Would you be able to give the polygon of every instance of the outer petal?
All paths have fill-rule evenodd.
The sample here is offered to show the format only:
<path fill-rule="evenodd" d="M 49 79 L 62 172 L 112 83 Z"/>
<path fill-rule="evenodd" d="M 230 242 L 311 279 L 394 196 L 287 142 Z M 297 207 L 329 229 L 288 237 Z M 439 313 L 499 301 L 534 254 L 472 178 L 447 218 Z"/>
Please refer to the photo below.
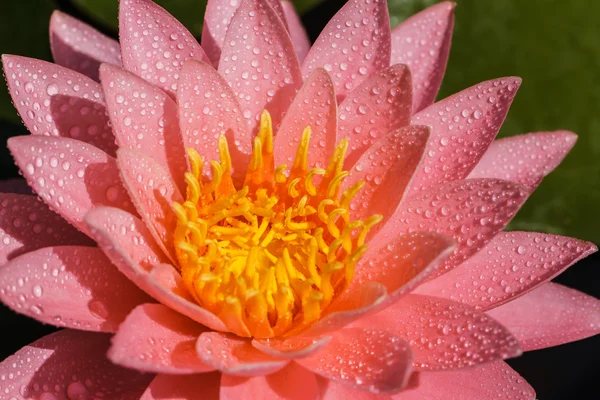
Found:
<path fill-rule="evenodd" d="M 432 129 L 432 134 L 429 146 L 421 168 L 416 174 L 413 184 L 414 191 L 419 191 L 438 184 L 454 180 L 463 179 L 469 174 L 484 154 L 495 137 L 505 118 L 514 97 L 521 82 L 520 78 L 509 77 L 483 82 L 436 103 L 413 116 L 412 124 L 429 125 Z"/>
<path fill-rule="evenodd" d="M 243 339 L 238 337 L 217 332 L 204 332 L 198 339 L 196 346 L 196 350 L 199 358 L 205 363 L 229 375 L 244 376 L 254 376 L 270 374 L 283 368 L 288 364 L 287 360 L 279 359 L 266 354 L 252 347 L 249 340 Z"/>
<path fill-rule="evenodd" d="M 185 152 L 179 128 L 178 111 L 178 106 L 165 92 L 134 75 L 118 67 L 103 64 L 100 71 L 100 75 L 104 92 L 106 96 L 107 107 L 118 146 L 138 150 L 151 157 L 166 169 L 180 188 L 184 188 L 184 174 L 187 169 Z"/>
<path fill-rule="evenodd" d="M 307 370 L 294 363 L 290 363 L 284 368 L 270 375 L 247 378 L 227 375 L 222 375 L 220 395 L 220 400 L 254 400 L 258 399 L 281 400 L 315 400 L 320 399 L 320 392 L 316 376 Z"/>
<path fill-rule="evenodd" d="M 243 0 L 233 17 L 225 38 L 225 43 L 218 70 L 238 96 L 244 115 L 253 131 L 257 132 L 258 122 L 261 112 L 265 109 L 269 111 L 273 120 L 273 126 L 277 127 L 299 88 L 302 84 L 302 74 L 291 40 L 281 20 L 268 4 L 259 0 Z"/>
<path fill-rule="evenodd" d="M 600 333 L 600 301 L 592 297 L 572 289 L 550 282 L 515 300 L 489 311 L 488 314 L 499 321 L 511 331 L 519 341 L 525 351 L 535 350 L 583 339 Z"/>
<path fill-rule="evenodd" d="M 296 96 L 285 116 L 274 140 L 275 158 L 275 165 L 286 164 L 292 166 L 304 129 L 310 126 L 312 133 L 308 155 L 310 167 L 325 168 L 334 151 L 336 143 L 337 121 L 337 105 L 334 88 L 331 79 L 325 70 L 319 68 L 310 74 L 305 83 Z"/>
<path fill-rule="evenodd" d="M 174 96 L 177 89 L 177 82 L 179 78 L 179 72 L 185 60 L 193 59 L 209 61 L 204 52 L 191 33 L 176 19 L 161 7 L 148 0 L 121 0 L 119 14 L 119 30 L 123 64 L 125 68 Z"/>
<path fill-rule="evenodd" d="M 218 373 L 207 373 L 199 375 L 165 375 L 161 374 L 157 375 L 139 400 L 196 400 L 201 393 L 201 400 L 219 400 L 219 391 L 221 375 Z"/>
<path fill-rule="evenodd" d="M 59 11 L 55 11 L 52 15 L 50 23 L 50 40 L 52 53 L 55 63 L 83 74 L 98 82 L 100 64 L 107 63 L 121 65 L 121 50 L 118 42 L 102 34 L 90 26 L 70 16 Z"/>
<path fill-rule="evenodd" d="M 87 77 L 69 69 L 47 62 L 19 56 L 3 55 L 2 60 L 6 79 L 13 102 L 29 131 L 34 135 L 57 136 L 74 138 L 91 144 L 114 156 L 116 147 L 106 112 L 101 88 L 98 83 Z"/>
<path fill-rule="evenodd" d="M 42 400 L 66 400 L 88 398 L 92 396 L 114 400 L 137 400 L 151 380 L 152 375 L 144 375 L 137 372 L 116 366 L 107 359 L 105 354 L 109 344 L 110 335 L 66 329 L 50 334 L 23 348 L 0 364 L 0 374 L 10 378 L 0 381 L 0 389 L 6 399 L 36 398 Z"/>
<path fill-rule="evenodd" d="M 385 329 L 391 334 L 408 340 L 414 354 L 415 368 L 422 370 L 435 370 L 463 368 L 492 361 L 520 355 L 522 352 L 517 341 L 506 328 L 483 313 L 477 311 L 471 307 L 440 298 L 411 294 L 380 312 L 358 320 L 351 326 L 376 329 Z"/>
<path fill-rule="evenodd" d="M 566 131 L 558 131 L 554 132 L 547 132 L 533 133 L 495 140 L 468 177 L 475 178 L 483 177 L 490 178 L 498 178 L 518 182 L 529 187 L 536 187 L 542 178 L 554 170 L 562 161 L 575 144 L 577 137 L 574 133 Z"/>
<path fill-rule="evenodd" d="M 315 68 L 323 67 L 331 74 L 338 97 L 342 98 L 359 85 L 369 76 L 390 65 L 391 37 L 389 17 L 386 0 L 349 0 L 329 22 L 313 45 L 302 66 L 303 73 L 306 78 Z"/>
<path fill-rule="evenodd" d="M 597 247 L 591 243 L 560 236 L 526 232 L 501 232 L 480 251 L 453 270 L 417 288 L 418 293 L 446 298 L 482 309 L 487 309 L 498 306 L 530 291 L 539 285 L 552 279 L 574 263 L 597 251 Z"/>
<path fill-rule="evenodd" d="M 535 393 L 532 387 L 515 371 L 510 368 L 505 362 L 497 361 L 472 368 L 454 371 L 428 372 L 421 372 L 419 376 L 419 385 L 416 389 L 404 391 L 393 396 L 393 400 L 463 400 L 467 399 L 488 400 L 504 399 L 519 400 L 535 400 Z"/>
<path fill-rule="evenodd" d="M 351 140 L 346 159 L 346 166 L 352 166 L 365 151 L 375 142 L 389 133 L 397 130 L 402 127 L 409 125 L 411 117 L 411 106 L 412 86 L 410 72 L 406 66 L 398 64 L 380 71 L 367 79 L 357 88 L 351 92 L 341 104 L 339 111 L 339 121 L 338 140 L 347 137 Z"/>
<path fill-rule="evenodd" d="M 412 370 L 412 353 L 409 344 L 402 339 L 384 330 L 355 329 L 344 329 L 334 334 L 332 342 L 324 349 L 316 354 L 302 359 L 296 360 L 299 364 L 312 371 L 333 381 L 376 393 L 397 391 L 405 387 Z"/>
<path fill-rule="evenodd" d="M 196 355 L 195 348 L 195 342 L 198 336 L 207 329 L 184 316 L 160 304 L 144 304 L 135 308 L 119 328 L 118 332 L 112 339 L 112 346 L 108 353 L 108 358 L 115 363 L 135 370 L 159 373 L 182 374 L 189 374 L 206 372 L 214 369 L 203 364 Z"/>
<path fill-rule="evenodd" d="M 455 3 L 447 1 L 430 7 L 406 20 L 392 31 L 392 45 L 391 60 L 392 64 L 400 63 L 408 65 L 412 73 L 414 94 L 413 99 L 413 112 L 417 112 L 433 103 L 440 87 L 445 71 L 448 59 L 454 23 L 454 13 Z"/>
<path fill-rule="evenodd" d="M 294 5 L 291 1 L 283 0 L 281 2 L 287 23 L 288 23 L 289 31 L 298 59 L 301 63 L 306 58 L 311 46 L 310 40 L 300 18 L 295 9 Z"/>
<path fill-rule="evenodd" d="M 389 395 L 378 393 L 374 393 L 367 391 L 356 389 L 345 384 L 343 384 L 321 378 L 322 395 L 321 400 L 337 400 L 341 399 L 364 400 L 389 400 L 393 399 Z M 402 392 L 403 393 L 408 389 L 408 385 Z"/>
<path fill-rule="evenodd" d="M 311 338 L 299 336 L 300 337 L 262 339 L 252 339 L 252 345 L 256 348 L 267 354 L 280 358 L 287 358 L 292 359 L 305 357 L 319 351 L 324 347 L 328 345 L 331 339 L 330 335 L 318 338 Z"/>
<path fill-rule="evenodd" d="M 8 139 L 8 146 L 17 164 L 32 188 L 51 208 L 84 233 L 88 233 L 87 227 L 83 222 L 83 216 L 92 208 L 98 206 L 111 206 L 121 208 L 127 211 L 136 212 L 120 180 L 115 158 L 90 145 L 73 139 L 36 136 L 21 136 Z"/>

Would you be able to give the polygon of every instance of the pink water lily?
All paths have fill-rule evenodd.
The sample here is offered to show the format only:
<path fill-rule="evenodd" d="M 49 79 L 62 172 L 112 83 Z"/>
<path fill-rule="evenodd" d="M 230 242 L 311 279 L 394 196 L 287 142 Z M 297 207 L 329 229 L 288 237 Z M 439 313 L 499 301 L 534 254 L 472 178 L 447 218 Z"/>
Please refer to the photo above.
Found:
<path fill-rule="evenodd" d="M 531 193 L 575 145 L 576 135 L 565 131 L 534 133 L 494 141 L 522 80 L 512 77 L 486 81 L 434 104 L 445 68 L 452 34 L 454 3 L 445 2 L 426 9 L 391 31 L 385 0 L 349 0 L 311 46 L 291 3 L 277 0 L 208 0 L 201 45 L 178 21 L 150 0 L 120 0 L 120 44 L 65 14 L 54 13 L 50 27 L 54 63 L 5 54 L 2 61 L 11 96 L 31 135 L 12 138 L 7 144 L 28 184 L 40 198 L 25 194 L 19 182 L 9 182 L 0 196 L 0 299 L 15 311 L 64 329 L 36 341 L 0 363 L 0 391 L 9 399 L 352 399 L 535 399 L 534 390 L 502 360 L 600 333 L 600 302 L 576 291 L 547 281 L 597 249 L 592 243 L 544 233 L 502 231 Z"/>

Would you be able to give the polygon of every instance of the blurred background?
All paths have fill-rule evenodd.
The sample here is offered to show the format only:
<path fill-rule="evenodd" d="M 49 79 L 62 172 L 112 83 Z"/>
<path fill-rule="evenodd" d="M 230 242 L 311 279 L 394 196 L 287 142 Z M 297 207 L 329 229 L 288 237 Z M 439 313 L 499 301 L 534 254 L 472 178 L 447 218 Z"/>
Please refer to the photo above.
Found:
<path fill-rule="evenodd" d="M 600 2 L 591 0 L 457 0 L 455 29 L 449 64 L 439 99 L 487 79 L 513 75 L 522 76 L 523 83 L 499 136 L 507 136 L 535 131 L 572 130 L 579 135 L 578 143 L 560 167 L 544 180 L 508 228 L 516 230 L 531 230 L 573 236 L 600 244 L 600 25 L 596 22 L 600 11 Z M 0 2 L 0 52 L 51 60 L 48 38 L 48 24 L 52 10 L 59 9 L 92 25 L 104 33 L 117 39 L 117 0 L 5 0 Z M 541 400 L 599 398 L 600 360 L 600 337 L 531 353 L 508 362 L 532 384 Z M 4 341 L 0 347 L 0 359 L 4 359 L 22 346 L 54 330 L 1 307 L 0 318 L 1 331 L 16 333 L 10 341 Z M 555 281 L 600 298 L 600 256 L 595 255 L 573 266 Z M 328 21 L 346 0 L 296 0 L 295 4 L 313 42 Z M 154 0 L 180 19 L 198 38 L 201 34 L 205 0 Z M 11 136 L 27 133 L 11 103 L 6 87 L 0 87 L 0 132 L 3 144 Z M 393 26 L 426 7 L 439 2 L 435 0 L 388 0 Z M 0 178 L 18 177 L 18 172 L 4 144 L 0 148 Z"/>

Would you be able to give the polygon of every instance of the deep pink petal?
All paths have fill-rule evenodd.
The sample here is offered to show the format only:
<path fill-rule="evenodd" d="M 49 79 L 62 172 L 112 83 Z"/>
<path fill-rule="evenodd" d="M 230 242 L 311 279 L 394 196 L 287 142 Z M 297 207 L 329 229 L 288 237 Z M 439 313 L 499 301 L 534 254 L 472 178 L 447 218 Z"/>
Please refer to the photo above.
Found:
<path fill-rule="evenodd" d="M 26 180 L 21 178 L 13 178 L 11 179 L 0 180 L 0 193 L 8 193 L 19 194 L 30 195 L 34 194 L 30 186 L 28 185 Z"/>
<path fill-rule="evenodd" d="M 50 40 L 52 53 L 55 63 L 85 75 L 97 81 L 99 80 L 99 68 L 101 63 L 108 63 L 121 66 L 121 50 L 118 42 L 104 35 L 85 23 L 59 11 L 55 11 L 52 15 L 50 23 Z"/>
<path fill-rule="evenodd" d="M 144 304 L 135 308 L 127 317 L 111 340 L 112 344 L 107 357 L 116 364 L 140 371 L 159 373 L 182 374 L 190 374 L 206 372 L 214 370 L 201 362 L 196 355 L 195 344 L 197 337 L 206 330 L 203 326 L 161 304 Z"/>
<path fill-rule="evenodd" d="M 536 398 L 533 388 L 515 371 L 501 360 L 472 368 L 454 371 L 424 372 L 419 373 L 419 386 L 411 390 L 407 390 L 393 396 L 393 400 L 464 400 L 468 399 L 487 400 L 505 399 L 518 400 L 532 400 Z"/>
<path fill-rule="evenodd" d="M 288 24 L 290 36 L 293 43 L 299 61 L 301 62 L 306 58 L 311 46 L 310 40 L 300 18 L 295 9 L 294 5 L 291 1 L 283 0 L 281 2 L 286 19 Z"/>
<path fill-rule="evenodd" d="M 106 113 L 101 86 L 90 78 L 69 69 L 43 61 L 19 56 L 3 55 L 2 60 L 6 79 L 13 102 L 29 131 L 34 135 L 59 136 L 76 139 L 91 144 L 112 155 L 116 152 L 116 146 Z"/>
<path fill-rule="evenodd" d="M 306 78 L 315 68 L 324 67 L 331 75 L 339 98 L 343 98 L 351 91 L 362 83 L 366 78 L 390 65 L 391 40 L 390 23 L 386 0 L 349 0 L 328 23 L 312 47 L 302 65 L 302 72 Z"/>
<path fill-rule="evenodd" d="M 494 141 L 470 174 L 469 178 L 498 178 L 517 182 L 529 187 L 536 187 L 542 178 L 554 170 L 562 161 L 575 144 L 577 137 L 574 133 L 566 131 L 558 131 L 554 132 L 545 132 L 533 133 L 505 138 Z"/>
<path fill-rule="evenodd" d="M 172 375 L 160 374 L 156 376 L 142 396 L 139 400 L 196 400 L 201 393 L 201 400 L 219 400 L 219 395 L 221 374 L 213 372 L 196 375 Z"/>
<path fill-rule="evenodd" d="M 554 346 L 586 338 L 600 333 L 600 301 L 579 291 L 550 282 L 519 298 L 487 312 L 491 317 L 497 320 L 509 329 L 519 341 L 525 351 L 540 349 Z"/>
<path fill-rule="evenodd" d="M 176 19 L 161 7 L 148 0 L 121 0 L 119 12 L 119 31 L 123 63 L 125 68 L 172 95 L 176 93 L 180 70 L 187 59 L 195 59 L 205 61 L 209 61 L 203 50 L 191 33 Z"/>
<path fill-rule="evenodd" d="M 267 354 L 271 355 L 275 357 L 292 359 L 305 357 L 321 350 L 321 349 L 329 344 L 331 337 L 327 336 L 316 338 L 297 336 L 299 337 L 262 339 L 252 339 L 252 345 L 256 348 Z"/>
<path fill-rule="evenodd" d="M 135 149 L 151 157 L 168 171 L 180 189 L 185 188 L 183 175 L 187 169 L 185 152 L 179 128 L 178 109 L 177 105 L 166 93 L 142 79 L 120 68 L 109 65 L 103 65 L 100 70 L 100 76 L 106 99 L 107 107 L 117 144 L 121 147 Z"/>
<path fill-rule="evenodd" d="M 394 65 L 371 76 L 348 95 L 339 107 L 339 128 L 337 137 L 338 141 L 348 136 L 350 143 L 346 157 L 346 167 L 352 166 L 365 151 L 375 142 L 391 132 L 395 131 L 402 127 L 409 125 L 411 118 L 412 87 L 410 72 L 405 65 Z"/>
<path fill-rule="evenodd" d="M 498 306 L 524 294 L 555 277 L 574 263 L 597 251 L 597 247 L 591 243 L 560 236 L 529 232 L 501 232 L 488 243 L 483 249 L 451 271 L 417 288 L 416 292 L 433 296 L 443 297 L 481 309 L 487 309 Z"/>
<path fill-rule="evenodd" d="M 309 371 L 294 363 L 290 363 L 284 368 L 272 374 L 264 376 L 259 376 L 247 378 L 222 374 L 220 396 L 220 400 L 254 400 L 258 399 L 281 400 L 316 400 L 320 399 L 320 392 L 316 376 Z"/>
<path fill-rule="evenodd" d="M 312 132 L 308 154 L 308 164 L 310 168 L 326 168 L 335 148 L 337 127 L 337 105 L 334 88 L 331 79 L 325 70 L 319 68 L 310 74 L 285 115 L 274 141 L 275 157 L 275 165 L 286 164 L 291 167 L 296 156 L 296 151 L 300 143 L 304 129 L 310 126 Z"/>
<path fill-rule="evenodd" d="M 465 178 L 479 161 L 494 139 L 504 120 L 521 82 L 520 78 L 510 77 L 483 82 L 438 102 L 414 115 L 412 119 L 413 124 L 427 125 L 433 128 L 427 152 L 420 169 L 416 174 L 411 188 L 416 192 L 438 184 Z"/>
<path fill-rule="evenodd" d="M 198 339 L 196 345 L 196 349 L 198 356 L 204 363 L 229 375 L 244 376 L 254 376 L 270 374 L 283 368 L 288 364 L 288 360 L 280 359 L 266 354 L 254 348 L 248 339 L 241 338 L 237 336 L 216 332 L 205 332 Z"/>
<path fill-rule="evenodd" d="M 454 13 L 455 3 L 446 1 L 430 7 L 406 20 L 392 31 L 392 45 L 391 60 L 392 64 L 400 63 L 408 65 L 412 73 L 413 85 L 413 112 L 415 113 L 432 104 L 440 88 L 447 64 L 454 23 Z"/>
<path fill-rule="evenodd" d="M 485 314 L 465 305 L 448 300 L 434 297 L 410 294 L 378 313 L 361 319 L 353 323 L 352 326 L 386 330 L 391 334 L 408 340 L 414 354 L 415 369 L 423 370 L 437 370 L 462 368 L 520 355 L 522 352 L 517 341 L 506 328 Z"/>
<path fill-rule="evenodd" d="M 340 330 L 334 334 L 331 343 L 321 351 L 309 357 L 295 360 L 301 365 L 317 374 L 333 381 L 376 393 L 397 391 L 405 387 L 412 370 L 413 359 L 411 349 L 408 343 L 402 339 L 384 330 L 378 330 L 353 328 Z"/>
<path fill-rule="evenodd" d="M 219 64 L 218 70 L 238 96 L 244 115 L 251 129 L 256 133 L 261 112 L 266 109 L 270 112 L 274 127 L 279 126 L 283 116 L 302 84 L 302 76 L 297 58 L 290 38 L 281 19 L 266 2 L 259 0 L 243 0 L 233 17 L 225 38 L 225 44 Z"/>
<path fill-rule="evenodd" d="M 8 146 L 17 164 L 30 185 L 34 190 L 51 208 L 84 233 L 89 233 L 83 219 L 84 215 L 91 209 L 98 206 L 111 206 L 135 213 L 132 203 L 120 180 L 116 160 L 99 149 L 89 144 L 72 139 L 41 136 L 21 136 L 8 139 Z"/>

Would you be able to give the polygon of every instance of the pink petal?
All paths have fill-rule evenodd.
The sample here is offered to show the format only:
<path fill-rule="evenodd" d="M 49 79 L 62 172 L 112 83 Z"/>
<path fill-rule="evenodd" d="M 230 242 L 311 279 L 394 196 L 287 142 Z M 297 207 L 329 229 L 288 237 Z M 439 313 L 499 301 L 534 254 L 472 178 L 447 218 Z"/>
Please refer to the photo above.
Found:
<path fill-rule="evenodd" d="M 0 193 L 10 193 L 17 194 L 30 195 L 34 194 L 31 188 L 27 183 L 27 181 L 21 178 L 10 179 L 0 180 Z"/>
<path fill-rule="evenodd" d="M 332 342 L 323 350 L 309 357 L 296 360 L 299 364 L 319 375 L 336 382 L 377 393 L 397 391 L 405 387 L 411 372 L 413 360 L 410 346 L 402 339 L 384 330 L 360 329 L 342 329 L 334 334 Z"/>
<path fill-rule="evenodd" d="M 87 227 L 83 222 L 84 215 L 92 208 L 98 206 L 113 206 L 132 212 L 136 212 L 121 182 L 115 159 L 92 145 L 72 139 L 40 136 L 21 136 L 8 139 L 8 146 L 17 164 L 30 185 L 35 191 L 51 208 L 84 233 L 88 233 Z"/>
<path fill-rule="evenodd" d="M 59 11 L 55 11 L 52 15 L 50 23 L 50 39 L 52 52 L 55 63 L 99 81 L 99 64 L 106 63 L 121 65 L 121 50 L 118 42 L 104 35 L 88 25 L 70 16 Z"/>
<path fill-rule="evenodd" d="M 523 400 L 535 400 L 535 393 L 532 387 L 515 371 L 501 360 L 472 368 L 454 371 L 426 372 L 421 372 L 419 376 L 419 385 L 416 389 L 404 391 L 393 396 L 393 400 L 463 400 L 470 399 L 485 400 L 500 399 Z"/>
<path fill-rule="evenodd" d="M 59 136 L 77 139 L 91 144 L 114 156 L 116 147 L 105 109 L 101 86 L 90 78 L 63 67 L 43 61 L 19 56 L 3 55 L 2 60 L 6 79 L 13 102 L 29 131 L 34 135 Z"/>
<path fill-rule="evenodd" d="M 433 187 L 409 198 L 402 204 L 380 233 L 381 237 L 393 237 L 406 232 L 423 231 L 432 231 L 453 237 L 457 245 L 454 254 L 446 260 L 443 267 L 438 270 L 439 274 L 446 272 L 470 257 L 483 247 L 499 232 L 506 226 L 524 202 L 529 194 L 525 187 L 515 183 L 493 179 L 471 179 L 460 181 L 455 181 Z"/>
<path fill-rule="evenodd" d="M 302 65 L 302 72 L 306 78 L 315 68 L 324 67 L 331 74 L 339 99 L 344 97 L 371 75 L 389 66 L 390 62 L 391 42 L 390 23 L 386 0 L 350 0 L 337 13 L 326 26 L 312 47 Z"/>
<path fill-rule="evenodd" d="M 501 232 L 495 237 L 479 252 L 451 271 L 417 288 L 417 293 L 447 298 L 480 309 L 487 309 L 498 306 L 515 298 L 523 295 L 539 285 L 552 279 L 574 263 L 597 251 L 597 247 L 591 243 L 560 236 L 528 232 Z"/>
<path fill-rule="evenodd" d="M 45 248 L 19 256 L 0 269 L 0 286 L 13 289 L 0 292 L 0 300 L 14 310 L 48 324 L 84 330 L 96 331 L 115 332 L 117 327 L 133 308 L 150 299 L 139 290 L 111 264 L 100 249 L 91 247 L 62 246 Z"/>
<path fill-rule="evenodd" d="M 322 382 L 322 395 L 321 400 L 337 400 L 341 399 L 364 400 L 389 400 L 392 398 L 386 394 L 374 393 L 354 388 L 350 386 L 321 378 Z M 403 393 L 407 390 L 408 386 L 401 392 Z"/>
<path fill-rule="evenodd" d="M 306 58 L 311 46 L 310 40 L 300 18 L 295 9 L 294 4 L 290 1 L 285 0 L 281 2 L 287 23 L 288 23 L 290 36 L 293 43 L 299 61 L 301 62 Z"/>
<path fill-rule="evenodd" d="M 252 345 L 256 348 L 267 354 L 280 358 L 290 358 L 288 359 L 302 358 L 310 355 L 321 350 L 321 349 L 329 344 L 331 337 L 327 336 L 318 338 L 300 337 L 261 339 L 252 339 Z"/>
<path fill-rule="evenodd" d="M 454 180 L 464 179 L 476 165 L 494 139 L 506 116 L 513 99 L 521 83 L 521 78 L 510 77 L 483 82 L 438 102 L 414 115 L 412 119 L 413 124 L 427 125 L 433 128 L 429 146 L 421 168 L 417 172 L 412 185 L 415 192 L 425 189 L 434 185 Z"/>
<path fill-rule="evenodd" d="M 519 298 L 489 311 L 488 314 L 508 328 L 515 336 L 525 351 L 547 348 L 597 335 L 600 331 L 600 301 L 581 292 L 550 282 Z"/>
<path fill-rule="evenodd" d="M 288 360 L 279 359 L 266 354 L 252 347 L 249 340 L 226 334 L 217 332 L 204 332 L 198 339 L 196 345 L 196 349 L 198 356 L 204 363 L 217 369 L 228 375 L 245 376 L 256 376 L 270 374 L 280 370 L 288 364 Z"/>
<path fill-rule="evenodd" d="M 120 68 L 104 64 L 100 70 L 100 75 L 103 89 L 106 97 L 107 107 L 117 144 L 121 147 L 135 149 L 151 157 L 168 171 L 174 180 L 181 189 L 185 188 L 183 175 L 187 169 L 185 153 L 179 127 L 177 104 L 163 91 L 140 78 Z"/>
<path fill-rule="evenodd" d="M 339 120 L 338 141 L 347 136 L 350 140 L 350 145 L 346 158 L 346 166 L 352 166 L 365 151 L 375 142 L 390 133 L 410 124 L 412 87 L 410 72 L 405 65 L 395 65 L 378 72 L 367 79 L 363 83 L 350 93 L 340 105 L 339 110 Z"/>
<path fill-rule="evenodd" d="M 466 305 L 440 298 L 410 294 L 378 313 L 358 320 L 352 326 L 386 330 L 391 334 L 408 340 L 414 354 L 415 368 L 422 370 L 437 370 L 462 368 L 501 359 L 518 356 L 522 353 L 517 341 L 506 328 L 486 315 Z"/>
<path fill-rule="evenodd" d="M 318 167 L 325 168 L 334 151 L 336 143 L 337 121 L 337 105 L 334 88 L 331 79 L 325 70 L 319 68 L 310 74 L 305 83 L 296 96 L 285 116 L 274 140 L 275 155 L 275 165 L 286 164 L 291 167 L 296 156 L 296 151 L 299 145 L 304 129 L 310 126 L 312 132 L 308 154 L 310 168 Z"/>
<path fill-rule="evenodd" d="M 291 40 L 281 20 L 269 5 L 260 0 L 242 0 L 240 7 L 235 12 L 225 38 L 225 43 L 218 70 L 238 96 L 244 115 L 251 129 L 256 132 L 260 113 L 265 109 L 270 112 L 274 127 L 279 126 L 283 116 L 302 84 L 302 74 Z"/>
<path fill-rule="evenodd" d="M 119 14 L 119 30 L 123 64 L 125 68 L 174 96 L 177 89 L 177 81 L 179 77 L 179 72 L 185 60 L 194 59 L 208 61 L 206 54 L 189 31 L 176 19 L 161 7 L 148 0 L 121 0 Z"/>
<path fill-rule="evenodd" d="M 316 376 L 307 370 L 294 363 L 290 363 L 284 368 L 272 374 L 265 376 L 257 376 L 249 378 L 226 375 L 222 375 L 220 395 L 220 400 L 253 400 L 258 399 L 281 400 L 316 400 L 320 399 L 320 392 Z"/>
<path fill-rule="evenodd" d="M 94 244 L 91 240 L 79 232 L 58 215 L 53 212 L 35 196 L 0 193 L 0 266 L 12 259 L 22 254 L 45 247 L 68 244 L 73 245 L 89 245 Z"/>
<path fill-rule="evenodd" d="M 183 203 L 183 197 L 171 179 L 168 173 L 156 162 L 151 158 L 135 150 L 121 148 L 118 152 L 117 161 L 121 174 L 121 178 L 142 218 L 152 233 L 159 245 L 173 262 L 176 258 L 172 235 L 175 231 L 177 220 L 172 208 L 173 202 Z"/>
<path fill-rule="evenodd" d="M 417 112 L 433 103 L 441 85 L 447 64 L 454 23 L 454 13 L 455 3 L 447 1 L 430 7 L 406 20 L 392 31 L 392 45 L 391 60 L 392 64 L 400 63 L 408 65 L 412 73 L 414 94 L 413 99 L 413 112 Z"/>
<path fill-rule="evenodd" d="M 201 363 L 196 355 L 195 348 L 195 342 L 198 336 L 207 329 L 184 316 L 160 304 L 144 304 L 135 308 L 127 317 L 111 341 L 112 345 L 108 353 L 108 358 L 116 364 L 140 371 L 145 371 L 157 373 L 188 374 L 207 372 L 213 369 Z"/>
<path fill-rule="evenodd" d="M 109 343 L 110 335 L 65 329 L 46 336 L 23 348 L 0 363 L 0 374 L 11 378 L 0 381 L 0 389 L 6 399 L 20 399 L 61 400 L 84 399 L 95 397 L 117 400 L 131 400 L 138 399 L 150 382 L 152 375 L 144 375 L 135 371 L 115 366 L 105 356 Z"/>
<path fill-rule="evenodd" d="M 342 192 L 362 180 L 365 184 L 351 202 L 352 216 L 356 219 L 363 220 L 374 214 L 380 214 L 385 217 L 380 224 L 381 227 L 394 213 L 404 195 L 406 189 L 414 172 L 422 159 L 430 132 L 428 127 L 420 126 L 409 126 L 388 134 L 377 141 L 362 154 L 350 171 L 350 175 L 345 179 L 342 185 Z"/>
<path fill-rule="evenodd" d="M 543 177 L 547 175 L 559 165 L 575 144 L 577 137 L 574 133 L 565 131 L 533 133 L 495 140 L 470 174 L 469 178 L 476 178 L 483 177 L 504 179 L 520 183 L 529 187 L 535 187 Z"/>
<path fill-rule="evenodd" d="M 206 373 L 198 375 L 165 375 L 161 374 L 157 375 L 139 400 L 196 400 L 201 393 L 201 400 L 219 400 L 219 394 L 221 374 L 212 372 L 214 373 Z"/>

